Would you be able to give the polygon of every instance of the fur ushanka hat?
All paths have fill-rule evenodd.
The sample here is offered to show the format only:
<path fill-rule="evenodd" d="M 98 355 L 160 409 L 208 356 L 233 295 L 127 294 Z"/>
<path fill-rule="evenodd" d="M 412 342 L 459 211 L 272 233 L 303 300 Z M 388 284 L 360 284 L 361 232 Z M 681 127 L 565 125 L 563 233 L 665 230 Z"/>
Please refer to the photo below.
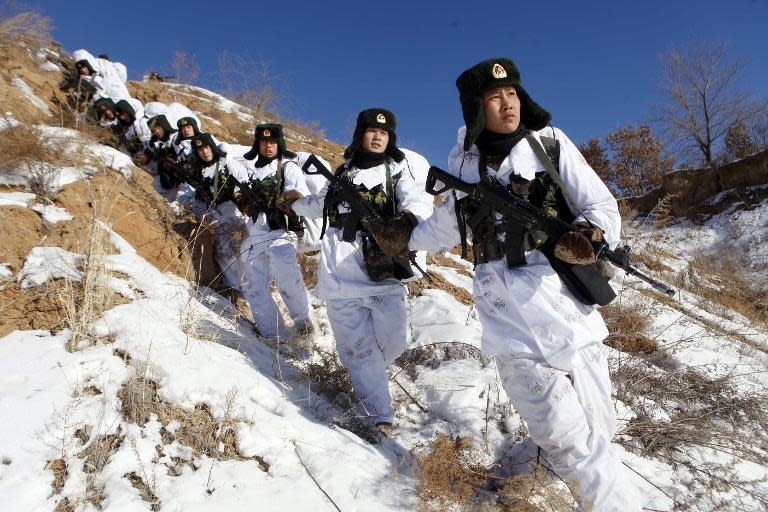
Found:
<path fill-rule="evenodd" d="M 278 147 L 278 155 L 284 158 L 296 158 L 296 153 L 287 150 L 285 141 L 283 125 L 275 123 L 267 123 L 265 124 L 260 124 L 255 127 L 254 138 L 254 143 L 251 149 L 243 155 L 244 159 L 251 160 L 259 156 L 259 144 L 261 140 L 272 140 L 277 141 Z"/>
<path fill-rule="evenodd" d="M 466 134 L 464 140 L 464 150 L 468 151 L 484 128 L 485 120 L 482 98 L 483 93 L 494 88 L 508 86 L 513 86 L 518 94 L 521 104 L 521 123 L 527 128 L 533 130 L 540 130 L 549 124 L 552 116 L 534 101 L 521 85 L 520 73 L 512 60 L 504 58 L 497 58 L 484 61 L 463 72 L 456 81 L 456 85 L 459 91 L 463 115 L 466 127 Z"/>
<path fill-rule="evenodd" d="M 389 135 L 388 144 L 385 153 L 397 162 L 402 161 L 405 156 L 403 152 L 396 146 L 396 117 L 392 112 L 381 108 L 372 108 L 361 111 L 358 116 L 352 142 L 345 150 L 343 155 L 345 159 L 349 159 L 353 158 L 356 151 L 361 147 L 363 136 L 367 129 L 372 128 L 378 128 L 386 130 Z"/>
<path fill-rule="evenodd" d="M 213 153 L 214 160 L 221 156 L 221 153 L 212 136 L 208 133 L 200 133 L 191 138 L 191 143 L 192 147 L 196 154 L 198 149 L 202 148 L 206 146 L 210 147 Z"/>

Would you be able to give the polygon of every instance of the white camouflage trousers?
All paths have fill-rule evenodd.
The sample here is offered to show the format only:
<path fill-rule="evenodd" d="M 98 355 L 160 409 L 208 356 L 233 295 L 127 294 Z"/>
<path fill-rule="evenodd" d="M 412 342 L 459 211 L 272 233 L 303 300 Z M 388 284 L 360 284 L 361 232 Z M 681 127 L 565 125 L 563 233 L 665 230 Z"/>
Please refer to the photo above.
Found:
<path fill-rule="evenodd" d="M 327 299 L 327 313 L 336 341 L 336 347 L 341 361 L 347 369 L 357 398 L 361 402 L 364 414 L 371 423 L 392 422 L 394 418 L 394 411 L 391 405 L 386 368 L 405 350 L 408 333 L 408 323 L 404 295 L 381 295 L 362 298 L 346 299 Z"/>
<path fill-rule="evenodd" d="M 557 475 L 568 484 L 581 509 L 596 512 L 634 512 L 642 509 L 634 486 L 627 477 L 627 470 L 610 444 L 617 427 L 614 407 L 611 398 L 611 386 L 608 373 L 606 350 L 599 342 L 581 349 L 581 360 L 586 363 L 577 368 L 557 369 L 550 367 L 543 358 L 535 355 L 496 355 L 496 361 L 504 388 L 515 409 L 526 423 L 532 440 L 542 449 L 543 455 Z"/>
<path fill-rule="evenodd" d="M 262 336 L 271 337 L 278 336 L 282 339 L 286 339 L 288 335 L 285 322 L 270 291 L 271 285 L 274 280 L 279 293 L 294 323 L 309 318 L 308 298 L 301 271 L 298 262 L 294 245 L 286 241 L 279 240 L 270 244 L 269 248 L 260 252 L 252 248 L 242 257 L 243 277 L 242 291 L 249 304 L 255 322 Z"/>

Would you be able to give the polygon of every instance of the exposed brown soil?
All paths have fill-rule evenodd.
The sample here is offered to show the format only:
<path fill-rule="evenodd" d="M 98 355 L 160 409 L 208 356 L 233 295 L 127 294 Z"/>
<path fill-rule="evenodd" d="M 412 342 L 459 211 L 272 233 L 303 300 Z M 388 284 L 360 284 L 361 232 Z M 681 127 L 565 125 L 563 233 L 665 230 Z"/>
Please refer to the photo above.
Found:
<path fill-rule="evenodd" d="M 446 291 L 464 305 L 470 305 L 474 303 L 472 294 L 463 288 L 454 285 L 438 274 L 428 270 L 427 273 L 432 279 L 431 283 L 424 279 L 408 283 L 407 284 L 409 292 L 412 296 L 420 296 L 425 289 L 436 289 Z"/>

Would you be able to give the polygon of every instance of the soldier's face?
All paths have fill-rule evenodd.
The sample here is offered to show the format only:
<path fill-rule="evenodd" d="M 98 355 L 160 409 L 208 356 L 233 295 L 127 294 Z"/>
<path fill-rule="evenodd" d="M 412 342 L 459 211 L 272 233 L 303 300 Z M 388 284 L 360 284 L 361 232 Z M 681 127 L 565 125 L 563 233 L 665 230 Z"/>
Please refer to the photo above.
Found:
<path fill-rule="evenodd" d="M 121 121 L 126 124 L 130 124 L 132 122 L 130 114 L 126 112 L 121 112 L 117 115 Z"/>
<path fill-rule="evenodd" d="M 90 71 L 86 65 L 85 64 L 82 64 L 78 65 L 78 71 L 81 76 L 90 76 Z"/>
<path fill-rule="evenodd" d="M 110 109 L 106 107 L 100 107 L 101 112 L 104 117 L 112 121 L 115 117 L 114 112 Z"/>
<path fill-rule="evenodd" d="M 273 140 L 263 140 L 263 139 L 259 141 L 259 153 L 263 156 L 267 158 L 271 158 L 276 156 L 278 151 L 278 145 L 277 141 Z"/>
<path fill-rule="evenodd" d="M 164 128 L 163 130 L 162 126 L 157 125 L 153 125 L 151 129 L 153 135 L 159 139 L 161 139 L 164 137 L 165 133 Z"/>
<path fill-rule="evenodd" d="M 490 90 L 484 93 L 482 98 L 485 117 L 485 129 L 498 134 L 510 134 L 517 130 L 520 124 L 520 110 L 521 106 L 519 97 L 514 87 L 508 86 Z"/>
<path fill-rule="evenodd" d="M 378 128 L 368 128 L 363 135 L 362 142 L 362 149 L 375 153 L 385 153 L 389 140 L 389 135 L 386 130 Z"/>
<path fill-rule="evenodd" d="M 208 146 L 203 146 L 196 150 L 198 157 L 205 162 L 209 162 L 213 160 L 213 153 L 212 149 Z"/>
<path fill-rule="evenodd" d="M 192 125 L 183 125 L 180 130 L 181 135 L 185 138 L 194 136 L 194 129 Z"/>

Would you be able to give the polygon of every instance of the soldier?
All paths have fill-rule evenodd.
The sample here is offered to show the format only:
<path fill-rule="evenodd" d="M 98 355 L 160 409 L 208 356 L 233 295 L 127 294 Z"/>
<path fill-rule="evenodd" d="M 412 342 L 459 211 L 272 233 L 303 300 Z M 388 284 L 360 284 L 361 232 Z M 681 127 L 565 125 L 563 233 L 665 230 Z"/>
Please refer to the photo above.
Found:
<path fill-rule="evenodd" d="M 245 176 L 247 172 L 242 161 L 223 152 L 214 138 L 209 133 L 201 133 L 191 138 L 191 144 L 195 152 L 190 161 L 190 175 L 200 180 L 193 184 L 197 197 L 206 202 L 207 210 L 200 215 L 203 221 L 207 218 L 214 228 L 216 256 L 224 283 L 230 290 L 239 290 L 242 279 L 239 261 L 240 249 L 240 241 L 244 226 L 244 218 L 233 202 L 238 191 L 237 183 L 231 176 Z"/>
<path fill-rule="evenodd" d="M 292 320 L 298 340 L 306 341 L 313 329 L 309 313 L 307 294 L 297 256 L 296 246 L 304 230 L 302 219 L 292 212 L 287 214 L 279 210 L 277 202 L 279 196 L 285 199 L 297 199 L 309 194 L 302 171 L 295 160 L 296 154 L 286 149 L 283 126 L 279 124 L 260 124 L 255 127 L 255 139 L 252 149 L 243 155 L 247 168 L 247 175 L 236 176 L 240 184 L 239 207 L 248 218 L 246 222 L 247 238 L 240 247 L 243 252 L 241 262 L 244 280 L 242 291 L 249 303 L 253 317 L 262 336 L 289 340 L 285 323 L 270 292 L 271 285 L 274 281 Z"/>
<path fill-rule="evenodd" d="M 389 436 L 393 428 L 394 411 L 391 405 L 386 368 L 405 350 L 408 333 L 408 323 L 405 304 L 407 291 L 402 281 L 420 275 L 404 260 L 385 257 L 370 236 L 369 224 L 364 221 L 352 226 L 348 221 L 354 219 L 339 197 L 329 192 L 327 184 L 320 193 L 284 203 L 297 214 L 308 217 L 323 217 L 327 212 L 328 228 L 323 237 L 316 294 L 326 301 L 329 321 L 333 330 L 340 359 L 347 369 L 357 397 L 361 403 L 364 415 L 384 436 Z M 429 216 L 432 210 L 432 198 L 425 193 L 425 180 L 429 164 L 421 155 L 396 147 L 396 117 L 388 110 L 373 108 L 359 113 L 352 142 L 343 154 L 347 160 L 336 171 L 336 177 L 349 180 L 359 190 L 361 199 L 388 221 L 409 225 Z"/>
<path fill-rule="evenodd" d="M 465 242 L 462 234 L 471 231 L 475 260 L 474 295 L 483 328 L 481 343 L 485 355 L 494 356 L 504 389 L 551 468 L 568 484 L 583 511 L 640 511 L 639 498 L 610 442 L 617 428 L 611 393 L 606 350 L 601 341 L 609 334 L 598 311 L 564 274 L 569 267 L 596 262 L 592 242 L 604 239 L 613 247 L 618 243 L 621 224 L 616 199 L 561 130 L 548 126 L 551 116 L 522 88 L 517 67 L 511 60 L 500 58 L 482 62 L 461 74 L 457 81 L 465 124 L 449 157 L 449 173 L 468 183 L 495 180 L 522 199 L 573 225 L 573 230 L 558 240 L 550 240 L 542 232 L 531 232 L 497 212 L 483 213 L 482 204 L 469 196 L 451 193 L 428 220 L 417 225 L 410 238 L 380 231 L 376 234 L 386 253 L 397 254 L 407 248 L 438 251 Z"/>

